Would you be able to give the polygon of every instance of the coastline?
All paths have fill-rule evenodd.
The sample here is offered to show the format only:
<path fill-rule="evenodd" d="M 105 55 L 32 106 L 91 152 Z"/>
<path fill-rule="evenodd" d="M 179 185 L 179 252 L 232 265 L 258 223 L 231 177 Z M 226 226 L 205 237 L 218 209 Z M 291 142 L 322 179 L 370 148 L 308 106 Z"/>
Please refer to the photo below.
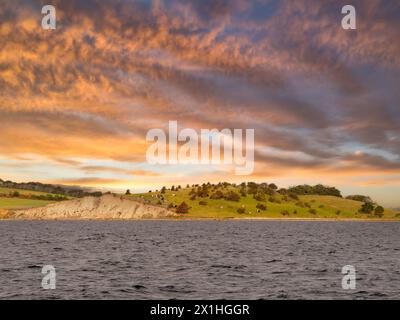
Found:
<path fill-rule="evenodd" d="M 80 219 L 73 218 L 69 219 L 11 219 L 10 218 L 0 219 L 0 221 L 44 221 L 48 222 L 53 221 L 83 221 L 87 222 L 110 221 L 118 221 L 122 222 L 137 221 L 202 221 L 261 221 L 280 222 L 284 221 L 289 222 L 400 222 L 400 218 L 375 219 L 371 218 L 370 219 L 364 218 L 346 218 L 342 219 L 324 218 L 280 218 L 258 217 L 239 218 L 235 217 L 229 218 L 192 218 L 190 217 L 186 218 L 156 218 L 150 219 L 146 218 L 142 219 Z"/>

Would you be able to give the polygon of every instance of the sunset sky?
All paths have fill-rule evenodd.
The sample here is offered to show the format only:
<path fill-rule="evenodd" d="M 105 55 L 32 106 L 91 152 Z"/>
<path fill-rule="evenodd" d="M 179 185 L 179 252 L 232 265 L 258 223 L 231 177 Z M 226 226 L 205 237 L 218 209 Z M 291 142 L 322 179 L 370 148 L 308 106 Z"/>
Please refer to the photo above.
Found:
<path fill-rule="evenodd" d="M 285 1 L 261 0 L 72 0 L 66 1 L 0 0 L 0 178 L 20 182 L 33 181 L 106 188 L 127 189 L 136 192 L 179 184 L 227 181 L 233 182 L 254 181 L 275 183 L 280 186 L 321 183 L 338 187 L 345 194 L 366 194 L 386 206 L 400 207 L 400 2 L 396 0 L 372 1 L 331 1 L 307 0 Z M 153 128 L 167 128 L 169 120 L 177 120 L 180 128 L 208 129 L 241 128 L 255 129 L 255 170 L 252 176 L 236 176 L 232 167 L 215 165 L 151 165 L 146 162 L 146 132 Z M 41 7 L 50 3 L 57 8 L 57 30 L 41 29 Z M 357 30 L 342 30 L 341 7 L 350 3 L 357 9 Z"/>

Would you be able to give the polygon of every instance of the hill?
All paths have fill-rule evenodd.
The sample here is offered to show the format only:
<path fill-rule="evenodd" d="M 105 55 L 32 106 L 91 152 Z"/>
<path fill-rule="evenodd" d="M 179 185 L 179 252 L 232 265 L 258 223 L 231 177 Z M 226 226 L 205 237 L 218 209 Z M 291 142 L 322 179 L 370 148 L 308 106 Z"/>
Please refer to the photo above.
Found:
<path fill-rule="evenodd" d="M 103 193 L 96 191 L 95 193 L 80 187 L 65 186 L 49 184 L 45 184 L 38 182 L 19 183 L 11 181 L 5 181 L 0 178 L 0 188 L 12 189 L 21 190 L 27 190 L 32 193 L 33 191 L 40 192 L 48 194 L 53 194 L 66 196 L 71 197 L 97 196 L 101 196 Z"/>
<path fill-rule="evenodd" d="M 67 200 L 71 198 L 63 195 L 49 193 L 31 190 L 18 189 L 10 188 L 0 187 L 0 209 L 18 209 L 36 207 L 44 206 L 51 203 L 58 201 Z"/>
<path fill-rule="evenodd" d="M 185 203 L 189 209 L 185 212 L 185 207 L 181 216 L 187 218 L 316 218 L 339 219 L 365 219 L 396 218 L 400 217 L 398 213 L 387 208 L 383 213 L 375 214 L 375 210 L 368 213 L 360 211 L 365 202 L 346 199 L 340 196 L 326 195 L 299 195 L 284 189 L 278 189 L 275 185 L 271 188 L 262 184 L 258 185 L 253 183 L 248 184 L 234 185 L 226 183 L 216 185 L 206 184 L 189 186 L 185 188 L 177 187 L 172 190 L 164 188 L 160 190 L 141 194 L 127 195 L 128 197 L 141 199 L 179 211 L 179 205 Z"/>
<path fill-rule="evenodd" d="M 95 197 L 91 196 L 55 203 L 44 207 L 19 210 L 11 210 L 6 214 L 3 213 L 3 218 L 12 219 L 35 219 L 58 220 L 70 219 L 79 220 L 94 220 L 125 219 L 129 220 L 136 219 L 148 219 L 173 218 L 176 214 L 164 208 L 129 199 L 125 199 L 116 195 L 109 194 L 99 197 Z"/>

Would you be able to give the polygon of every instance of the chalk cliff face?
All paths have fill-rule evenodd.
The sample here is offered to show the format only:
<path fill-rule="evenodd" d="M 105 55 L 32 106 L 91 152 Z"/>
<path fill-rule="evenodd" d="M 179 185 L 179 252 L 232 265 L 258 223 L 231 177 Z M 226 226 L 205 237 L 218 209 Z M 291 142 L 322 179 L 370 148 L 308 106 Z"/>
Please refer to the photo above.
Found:
<path fill-rule="evenodd" d="M 7 214 L 7 218 L 12 219 L 40 219 L 44 220 L 71 219 L 87 220 L 114 219 L 155 219 L 170 218 L 178 215 L 164 208 L 159 207 L 124 198 L 116 195 L 105 195 L 100 197 L 87 197 L 55 203 L 44 207 L 18 210 L 11 211 Z"/>

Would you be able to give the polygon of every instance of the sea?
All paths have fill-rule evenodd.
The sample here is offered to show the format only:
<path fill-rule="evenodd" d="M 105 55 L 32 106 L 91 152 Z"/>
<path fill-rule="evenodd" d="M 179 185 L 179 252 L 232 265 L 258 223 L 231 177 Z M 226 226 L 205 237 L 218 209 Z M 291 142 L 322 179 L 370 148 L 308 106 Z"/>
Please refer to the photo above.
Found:
<path fill-rule="evenodd" d="M 201 221 L 0 221 L 0 299 L 238 299 L 400 299 L 400 222 L 273 221 L 217 220 Z"/>

